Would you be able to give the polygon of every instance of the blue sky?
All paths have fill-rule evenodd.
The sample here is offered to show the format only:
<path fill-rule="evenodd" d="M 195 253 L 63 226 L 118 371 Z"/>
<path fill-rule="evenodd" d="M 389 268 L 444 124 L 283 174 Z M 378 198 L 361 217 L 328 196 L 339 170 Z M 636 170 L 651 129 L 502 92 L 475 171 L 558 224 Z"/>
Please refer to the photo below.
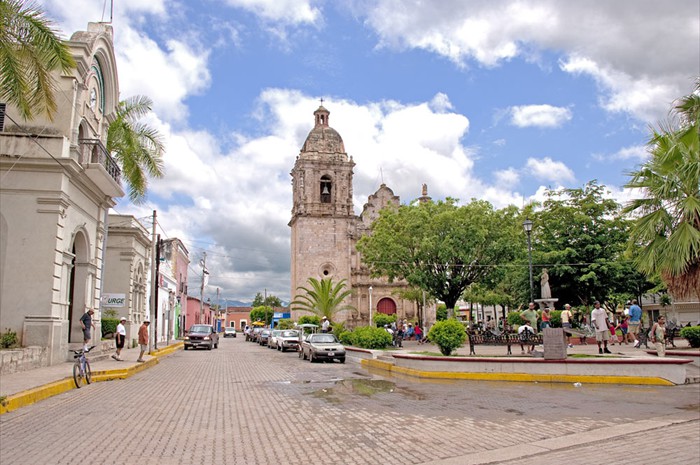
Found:
<path fill-rule="evenodd" d="M 313 113 L 323 97 L 333 127 L 342 135 L 347 152 L 355 160 L 354 189 L 356 213 L 383 181 L 406 203 L 419 196 L 424 182 L 433 198 L 486 199 L 498 207 L 540 200 L 545 188 L 580 187 L 593 178 L 609 187 L 611 196 L 623 202 L 635 195 L 624 187 L 627 172 L 645 160 L 649 126 L 666 117 L 673 100 L 690 92 L 700 72 L 700 1 L 676 0 L 671 3 L 643 0 L 528 1 L 416 0 L 199 0 L 115 0 L 113 22 L 121 98 L 145 94 L 154 100 L 154 111 L 148 121 L 166 136 L 166 177 L 151 182 L 148 202 L 137 207 L 122 199 L 114 211 L 144 219 L 157 209 L 162 236 L 181 238 L 191 252 L 190 288 L 197 288 L 198 261 L 206 250 L 211 277 L 205 295 L 214 299 L 218 287 L 223 298 L 247 301 L 263 290 L 289 300 L 289 230 L 291 187 L 289 172 L 313 123 Z M 103 18 L 104 0 L 45 0 L 40 2 L 66 37 Z M 109 1 L 103 19 L 109 20 Z"/>

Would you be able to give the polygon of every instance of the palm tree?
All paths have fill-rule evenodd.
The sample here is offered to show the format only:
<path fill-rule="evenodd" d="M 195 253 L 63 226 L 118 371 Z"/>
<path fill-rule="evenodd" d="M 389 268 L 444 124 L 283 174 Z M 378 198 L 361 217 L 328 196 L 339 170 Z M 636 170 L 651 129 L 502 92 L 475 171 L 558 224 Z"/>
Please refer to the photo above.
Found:
<path fill-rule="evenodd" d="M 163 176 L 163 163 L 162 156 L 164 149 L 162 138 L 158 131 L 139 121 L 139 119 L 151 111 L 152 102 L 148 97 L 140 96 L 135 96 L 122 101 L 118 104 L 115 120 L 108 126 L 107 141 L 107 149 L 115 158 L 121 167 L 123 176 L 128 187 L 130 200 L 135 203 L 140 203 L 144 200 L 147 188 L 147 175 L 158 178 Z"/>
<path fill-rule="evenodd" d="M 344 279 L 334 285 L 331 278 L 318 280 L 312 277 L 307 280 L 310 285 L 310 289 L 302 286 L 297 289 L 304 291 L 296 296 L 294 301 L 289 304 L 292 310 L 309 312 L 321 317 L 325 317 L 332 322 L 333 315 L 342 310 L 351 310 L 355 308 L 351 306 L 343 304 L 344 299 L 352 294 L 352 290 L 345 290 L 346 280 Z"/>
<path fill-rule="evenodd" d="M 675 300 L 700 297 L 700 79 L 698 79 L 694 93 L 679 99 L 673 109 L 670 121 L 653 130 L 648 146 L 651 158 L 636 171 L 630 173 L 631 179 L 625 187 L 639 189 L 644 197 L 628 202 L 624 212 L 636 214 L 636 218 L 631 232 L 630 247 L 636 250 L 636 264 L 642 272 L 648 275 L 660 275 Z"/>
<path fill-rule="evenodd" d="M 56 87 L 52 72 L 60 69 L 64 74 L 76 66 L 69 48 L 58 36 L 57 30 L 52 27 L 52 22 L 44 16 L 44 12 L 33 3 L 19 0 L 0 0 L 0 99 L 17 107 L 22 117 L 27 121 L 42 112 L 51 119 L 57 108 L 54 95 Z"/>

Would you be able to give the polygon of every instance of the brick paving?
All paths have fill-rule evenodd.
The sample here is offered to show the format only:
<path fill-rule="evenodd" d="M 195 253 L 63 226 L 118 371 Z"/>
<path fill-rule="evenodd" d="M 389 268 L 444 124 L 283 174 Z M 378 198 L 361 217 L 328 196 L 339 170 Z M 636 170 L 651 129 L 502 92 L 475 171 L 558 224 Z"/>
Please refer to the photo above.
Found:
<path fill-rule="evenodd" d="M 637 464 L 656 463 L 661 459 L 670 463 L 700 463 L 700 384 L 673 387 L 584 385 L 458 381 L 423 381 L 364 370 L 357 363 L 315 364 L 301 361 L 295 353 L 280 353 L 237 339 L 221 339 L 220 350 L 176 352 L 153 367 L 126 380 L 96 383 L 0 416 L 0 464 L 128 463 L 149 464 L 358 464 L 462 464 L 473 463 L 588 464 L 641 454 Z"/>

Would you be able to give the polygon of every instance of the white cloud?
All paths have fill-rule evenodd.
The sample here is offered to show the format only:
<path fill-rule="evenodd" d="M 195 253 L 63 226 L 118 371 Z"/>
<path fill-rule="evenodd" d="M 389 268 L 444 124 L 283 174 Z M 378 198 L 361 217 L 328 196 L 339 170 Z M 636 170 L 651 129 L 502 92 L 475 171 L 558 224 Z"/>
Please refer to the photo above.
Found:
<path fill-rule="evenodd" d="M 508 168 L 508 169 L 496 171 L 494 174 L 497 184 L 500 185 L 512 186 L 518 183 L 520 178 L 520 175 L 516 169 L 512 168 Z"/>
<path fill-rule="evenodd" d="M 272 21 L 276 21 L 289 24 L 309 24 L 314 23 L 319 20 L 321 13 L 320 9 L 314 6 L 314 0 L 226 0 L 226 3 L 231 6 L 241 8 L 251 12 L 266 20 Z"/>
<path fill-rule="evenodd" d="M 602 107 L 611 112 L 627 112 L 645 121 L 660 119 L 665 115 L 671 100 L 687 92 L 692 86 L 694 76 L 700 75 L 700 19 L 696 0 L 677 0 L 670 9 L 662 2 L 647 0 L 597 0 L 586 2 L 565 2 L 557 0 L 478 2 L 451 1 L 425 2 L 418 0 L 377 0 L 369 4 L 359 0 L 354 3 L 356 14 L 366 16 L 366 22 L 379 36 L 381 46 L 399 49 L 415 48 L 427 50 L 450 59 L 459 66 L 466 66 L 473 61 L 482 66 L 493 67 L 517 57 L 534 60 L 543 50 L 562 54 L 562 71 L 589 74 L 600 86 Z"/>
<path fill-rule="evenodd" d="M 593 158 L 600 161 L 619 160 L 635 160 L 639 162 L 645 162 L 649 157 L 649 153 L 645 145 L 636 145 L 634 146 L 624 147 L 612 154 L 595 154 Z"/>
<path fill-rule="evenodd" d="M 511 123 L 518 127 L 530 127 L 532 126 L 553 128 L 558 127 L 566 122 L 571 120 L 572 114 L 568 108 L 557 107 L 544 104 L 542 105 L 536 105 L 514 106 L 510 108 L 511 118 Z"/>
<path fill-rule="evenodd" d="M 561 183 L 575 181 L 575 177 L 573 171 L 564 164 L 563 162 L 555 161 L 548 157 L 546 157 L 541 159 L 529 158 L 526 163 L 526 169 L 535 177 L 542 180 Z"/>

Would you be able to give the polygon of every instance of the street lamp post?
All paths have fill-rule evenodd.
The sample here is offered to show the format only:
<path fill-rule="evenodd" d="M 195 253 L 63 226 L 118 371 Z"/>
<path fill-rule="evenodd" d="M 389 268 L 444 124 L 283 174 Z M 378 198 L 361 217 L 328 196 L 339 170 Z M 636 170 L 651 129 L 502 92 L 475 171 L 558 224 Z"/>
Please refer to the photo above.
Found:
<path fill-rule="evenodd" d="M 534 302 L 533 279 L 532 255 L 531 238 L 531 234 L 533 223 L 528 217 L 523 223 L 524 230 L 527 234 L 528 246 L 529 274 L 530 296 L 530 302 Z"/>
<path fill-rule="evenodd" d="M 369 286 L 368 290 L 369 292 L 369 325 L 371 328 L 372 324 L 372 286 Z"/>

